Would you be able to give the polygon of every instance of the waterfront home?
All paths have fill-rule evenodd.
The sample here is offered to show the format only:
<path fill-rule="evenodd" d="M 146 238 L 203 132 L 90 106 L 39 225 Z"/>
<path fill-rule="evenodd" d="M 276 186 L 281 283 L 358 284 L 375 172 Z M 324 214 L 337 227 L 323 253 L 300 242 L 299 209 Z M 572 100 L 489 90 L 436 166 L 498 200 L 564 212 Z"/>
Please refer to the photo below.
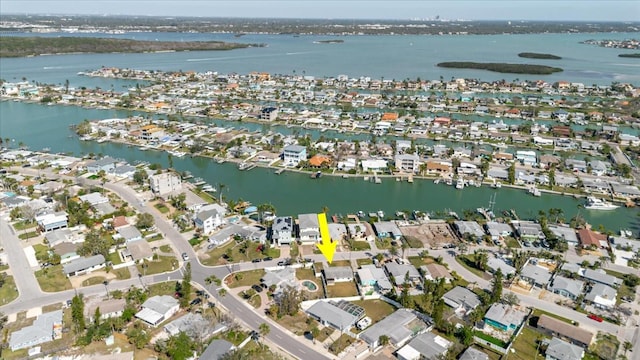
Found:
<path fill-rule="evenodd" d="M 621 184 L 612 182 L 611 185 L 613 192 L 616 196 L 622 197 L 626 197 L 632 199 L 636 199 L 640 197 L 640 190 L 637 186 L 633 185 Z"/>
<path fill-rule="evenodd" d="M 350 236 L 352 239 L 359 240 L 369 241 L 370 242 L 375 240 L 374 232 L 372 227 L 369 223 L 365 222 L 359 222 L 357 223 L 348 223 L 347 225 Z"/>
<path fill-rule="evenodd" d="M 38 316 L 32 325 L 23 328 L 12 333 L 9 342 L 9 346 L 13 352 L 20 349 L 29 348 L 44 343 L 49 342 L 62 337 L 63 314 L 62 310 L 57 310 L 52 312 L 42 314 Z"/>
<path fill-rule="evenodd" d="M 556 319 L 545 314 L 539 316 L 537 324 L 537 328 L 545 333 L 565 339 L 574 344 L 584 347 L 588 347 L 592 342 L 594 334 L 589 331 L 561 320 Z"/>
<path fill-rule="evenodd" d="M 377 267 L 374 265 L 370 264 L 361 266 L 362 267 L 356 271 L 360 287 L 375 287 L 379 292 L 384 292 L 392 290 L 392 285 L 383 269 Z M 366 289 L 362 291 L 366 294 Z"/>
<path fill-rule="evenodd" d="M 337 241 L 343 240 L 347 238 L 347 228 L 345 224 L 339 223 L 329 223 L 328 226 L 330 236 L 332 240 Z"/>
<path fill-rule="evenodd" d="M 558 239 L 566 241 L 568 245 L 574 246 L 578 244 L 578 238 L 575 229 L 571 228 L 567 226 L 557 225 L 549 225 L 548 228 Z"/>
<path fill-rule="evenodd" d="M 320 240 L 320 231 L 319 226 L 318 215 L 314 213 L 308 214 L 298 214 L 298 237 L 302 243 L 314 243 Z"/>
<path fill-rule="evenodd" d="M 509 224 L 492 221 L 488 221 L 485 225 L 485 229 L 490 236 L 492 241 L 498 241 L 506 237 L 513 235 L 513 230 Z"/>
<path fill-rule="evenodd" d="M 533 241 L 544 240 L 545 236 L 543 232 L 540 224 L 530 221 L 512 221 L 512 225 L 513 225 L 516 232 L 521 241 Z"/>
<path fill-rule="evenodd" d="M 588 229 L 581 229 L 577 231 L 580 244 L 585 248 L 598 249 L 602 248 L 608 250 L 609 246 L 607 235 L 598 233 Z"/>
<path fill-rule="evenodd" d="M 545 353 L 545 360 L 577 360 L 581 359 L 584 355 L 584 348 L 571 344 L 555 337 L 553 337 L 547 346 Z"/>
<path fill-rule="evenodd" d="M 572 159 L 569 158 L 565 160 L 565 166 L 569 169 L 573 171 L 587 172 L 587 165 L 585 161 L 584 160 Z"/>
<path fill-rule="evenodd" d="M 576 300 L 582 293 L 584 289 L 584 282 L 582 281 L 564 277 L 562 276 L 556 276 L 551 284 L 546 288 L 550 291 L 554 293 L 568 298 L 572 300 Z"/>
<path fill-rule="evenodd" d="M 544 288 L 551 279 L 552 275 L 547 268 L 540 266 L 527 262 L 523 267 L 520 274 L 520 278 L 535 287 Z"/>
<path fill-rule="evenodd" d="M 308 160 L 310 166 L 318 168 L 323 167 L 323 166 L 328 167 L 331 163 L 331 158 L 328 156 L 320 154 L 317 154 L 313 156 Z"/>
<path fill-rule="evenodd" d="M 427 161 L 426 164 L 426 172 L 429 174 L 442 174 L 451 173 L 452 171 L 452 166 L 451 162 L 445 161 L 438 161 L 432 160 L 434 161 Z"/>
<path fill-rule="evenodd" d="M 149 178 L 149 183 L 152 191 L 155 196 L 159 197 L 163 197 L 167 196 L 172 193 L 182 190 L 182 182 L 180 176 L 171 172 L 163 172 L 163 173 L 151 175 Z"/>
<path fill-rule="evenodd" d="M 155 327 L 175 314 L 179 309 L 179 303 L 177 299 L 167 295 L 157 295 L 148 299 L 142 304 L 142 308 L 139 312 L 135 314 L 135 317 L 141 320 L 151 326 Z"/>
<path fill-rule="evenodd" d="M 373 225 L 379 238 L 391 238 L 395 240 L 400 240 L 402 236 L 401 230 L 400 229 L 395 222 L 391 221 L 380 221 L 373 223 Z"/>
<path fill-rule="evenodd" d="M 68 224 L 68 214 L 64 211 L 60 211 L 53 213 L 47 213 L 41 214 L 36 216 L 35 219 L 41 231 L 48 232 L 59 229 L 67 228 Z"/>
<path fill-rule="evenodd" d="M 293 220 L 289 215 L 285 217 L 276 217 L 273 222 L 271 226 L 271 238 L 272 242 L 276 243 L 280 246 L 285 244 L 289 244 L 295 240 L 293 233 L 294 233 Z"/>
<path fill-rule="evenodd" d="M 461 238 L 465 238 L 470 237 L 474 241 L 481 241 L 485 233 L 481 226 L 477 222 L 473 221 L 466 221 L 456 220 L 454 223 L 454 227 Z"/>
<path fill-rule="evenodd" d="M 393 262 L 388 262 L 384 264 L 384 268 L 387 274 L 394 282 L 396 286 L 401 286 L 406 283 L 414 285 L 420 284 L 421 278 L 419 271 L 411 264 L 400 264 Z"/>
<path fill-rule="evenodd" d="M 195 215 L 193 220 L 196 227 L 201 230 L 202 234 L 209 234 L 226 223 L 226 221 L 224 217 L 226 213 L 226 209 L 221 206 L 217 204 L 210 204 L 212 205 L 207 205 L 199 209 L 199 210 Z"/>
<path fill-rule="evenodd" d="M 418 318 L 414 312 L 408 309 L 396 309 L 396 311 L 357 335 L 358 339 L 362 340 L 369 345 L 370 351 L 375 351 L 380 345 L 380 339 L 381 335 L 385 335 L 389 338 L 389 343 L 395 347 L 401 347 L 417 333 L 427 330 L 431 324 L 427 324 L 424 320 Z"/>
<path fill-rule="evenodd" d="M 105 267 L 105 259 L 103 255 L 99 254 L 94 256 L 86 257 L 82 257 L 72 261 L 68 263 L 63 266 L 63 271 L 67 277 L 69 277 L 77 275 L 88 274 L 94 271 Z"/>
<path fill-rule="evenodd" d="M 278 108 L 270 106 L 266 106 L 268 107 L 263 107 L 260 112 L 259 119 L 261 120 L 274 121 L 277 119 L 278 115 Z"/>
<path fill-rule="evenodd" d="M 330 326 L 337 330 L 343 332 L 350 329 L 359 320 L 366 314 L 363 308 L 349 302 L 341 300 L 339 302 L 319 300 L 306 310 L 307 314 L 318 321 L 322 326 Z"/>
<path fill-rule="evenodd" d="M 88 172 L 96 174 L 101 171 L 103 171 L 106 173 L 112 173 L 116 166 L 117 160 L 107 156 L 101 159 L 94 161 L 86 163 L 86 168 Z"/>
<path fill-rule="evenodd" d="M 586 301 L 591 303 L 594 307 L 602 309 L 609 310 L 613 309 L 616 305 L 617 299 L 617 290 L 607 285 L 600 283 L 595 283 L 587 293 L 585 297 Z"/>
<path fill-rule="evenodd" d="M 526 313 L 510 305 L 499 303 L 494 303 L 488 310 L 484 316 L 484 320 L 486 324 L 502 331 L 516 331 L 524 321 L 527 315 Z"/>
<path fill-rule="evenodd" d="M 534 151 L 522 150 L 518 150 L 515 155 L 516 159 L 526 166 L 535 166 L 537 163 L 537 153 Z"/>
<path fill-rule="evenodd" d="M 479 306 L 481 302 L 477 294 L 470 290 L 461 286 L 457 286 L 445 293 L 442 298 L 445 304 L 453 308 L 457 315 L 463 316 L 473 310 Z"/>
<path fill-rule="evenodd" d="M 429 332 L 425 332 L 418 335 L 396 352 L 396 355 L 399 360 L 435 359 L 445 356 L 448 350 L 453 344 L 451 341 L 433 333 Z"/>
<path fill-rule="evenodd" d="M 416 154 L 399 154 L 395 156 L 395 168 L 401 171 L 415 173 L 419 171 L 420 165 L 420 157 Z"/>
<path fill-rule="evenodd" d="M 354 277 L 353 271 L 350 266 L 330 266 L 323 269 L 322 272 L 324 276 L 327 285 L 331 285 L 340 282 L 348 282 L 353 281 Z"/>
<path fill-rule="evenodd" d="M 285 166 L 296 166 L 302 161 L 307 161 L 307 151 L 306 147 L 299 145 L 288 145 L 283 148 L 283 161 Z"/>

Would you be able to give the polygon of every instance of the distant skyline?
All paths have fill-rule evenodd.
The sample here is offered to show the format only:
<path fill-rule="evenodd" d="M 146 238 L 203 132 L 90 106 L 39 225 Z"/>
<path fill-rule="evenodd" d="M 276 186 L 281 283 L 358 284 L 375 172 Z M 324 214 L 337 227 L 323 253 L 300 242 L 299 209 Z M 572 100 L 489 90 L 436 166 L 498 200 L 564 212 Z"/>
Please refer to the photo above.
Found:
<path fill-rule="evenodd" d="M 171 17 L 179 16 L 255 18 L 309 18 L 332 19 L 424 19 L 438 17 L 442 19 L 491 20 L 614 21 L 640 21 L 640 1 L 634 0 L 592 1 L 586 0 L 540 0 L 536 1 L 514 0 L 495 0 L 491 1 L 469 0 L 451 0 L 443 1 L 421 0 L 408 1 L 380 0 L 345 0 L 341 1 L 293 0 L 284 1 L 204 0 L 197 1 L 163 0 L 148 1 L 132 0 L 0 0 L 0 14 L 130 15 L 141 15 Z"/>

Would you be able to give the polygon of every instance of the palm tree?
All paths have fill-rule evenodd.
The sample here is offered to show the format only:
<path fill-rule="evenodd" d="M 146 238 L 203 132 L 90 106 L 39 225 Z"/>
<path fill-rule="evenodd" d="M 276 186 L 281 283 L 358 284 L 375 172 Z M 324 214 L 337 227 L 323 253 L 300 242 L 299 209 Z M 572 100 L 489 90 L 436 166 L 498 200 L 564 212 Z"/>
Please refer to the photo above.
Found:
<path fill-rule="evenodd" d="M 270 331 L 270 327 L 269 325 L 265 323 L 261 323 L 259 326 L 259 332 L 262 337 L 266 337 L 269 333 Z"/>

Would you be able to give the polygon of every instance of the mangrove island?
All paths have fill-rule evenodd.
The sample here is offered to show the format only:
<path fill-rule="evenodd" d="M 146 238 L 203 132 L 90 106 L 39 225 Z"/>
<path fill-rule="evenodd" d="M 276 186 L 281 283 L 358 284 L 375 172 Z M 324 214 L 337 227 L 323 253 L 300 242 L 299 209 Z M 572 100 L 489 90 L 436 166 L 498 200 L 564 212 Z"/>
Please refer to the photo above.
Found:
<path fill-rule="evenodd" d="M 560 68 L 541 65 L 527 64 L 495 63 L 460 62 L 442 62 L 437 64 L 438 67 L 468 69 L 476 69 L 487 70 L 495 72 L 504 73 L 530 74 L 541 75 L 547 75 L 564 70 Z"/>
<path fill-rule="evenodd" d="M 522 58 L 540 59 L 559 60 L 563 58 L 561 57 L 556 55 L 543 53 L 522 52 L 517 55 Z"/>

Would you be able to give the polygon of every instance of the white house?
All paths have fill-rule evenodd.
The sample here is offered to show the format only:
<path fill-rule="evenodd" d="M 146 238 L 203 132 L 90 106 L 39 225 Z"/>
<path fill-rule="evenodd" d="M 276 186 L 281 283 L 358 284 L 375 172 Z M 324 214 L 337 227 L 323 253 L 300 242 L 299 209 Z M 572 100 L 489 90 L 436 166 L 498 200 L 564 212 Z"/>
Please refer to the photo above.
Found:
<path fill-rule="evenodd" d="M 294 241 L 293 232 L 293 221 L 292 217 L 286 216 L 288 217 L 276 217 L 272 224 L 271 231 L 272 240 L 279 245 L 288 244 Z"/>
<path fill-rule="evenodd" d="M 164 173 L 151 175 L 149 178 L 150 187 L 154 195 L 159 196 L 163 196 L 173 192 L 178 191 L 182 189 L 182 185 L 181 178 L 177 175 L 170 172 L 166 172 Z"/>
<path fill-rule="evenodd" d="M 286 166 L 297 166 L 301 161 L 305 161 L 307 158 L 307 152 L 306 147 L 299 145 L 289 145 L 284 147 L 283 152 L 283 161 Z"/>
<path fill-rule="evenodd" d="M 314 212 L 310 214 L 302 214 L 298 215 L 298 219 L 299 237 L 301 242 L 312 243 L 319 241 L 320 237 L 320 233 L 318 217 Z"/>
<path fill-rule="evenodd" d="M 194 223 L 197 228 L 201 230 L 203 234 L 208 234 L 212 232 L 217 228 L 221 226 L 227 222 L 224 218 L 226 211 L 224 208 L 216 204 L 212 204 L 214 205 L 209 205 L 202 208 L 200 210 L 194 217 Z"/>
<path fill-rule="evenodd" d="M 165 320 L 169 318 L 179 310 L 179 301 L 170 296 L 166 295 L 162 295 L 160 296 L 155 296 L 148 299 L 142 304 L 142 310 L 135 314 L 135 317 L 154 327 L 161 323 Z"/>
<path fill-rule="evenodd" d="M 13 332 L 9 341 L 9 345 L 12 351 L 31 347 L 60 338 L 62 334 L 62 310 L 55 311 L 39 315 L 32 325 Z"/>

